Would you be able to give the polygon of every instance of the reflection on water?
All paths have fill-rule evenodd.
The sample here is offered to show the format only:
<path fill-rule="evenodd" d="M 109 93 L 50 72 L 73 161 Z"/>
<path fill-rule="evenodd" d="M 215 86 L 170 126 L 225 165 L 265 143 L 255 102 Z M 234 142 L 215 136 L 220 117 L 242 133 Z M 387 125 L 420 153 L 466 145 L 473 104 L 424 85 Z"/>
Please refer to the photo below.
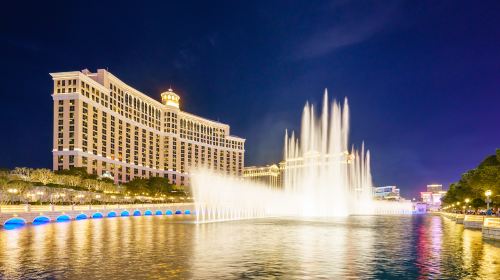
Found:
<path fill-rule="evenodd" d="M 149 278 L 162 279 L 175 278 L 188 279 L 245 278 L 330 279 L 336 276 L 340 279 L 453 279 L 459 278 L 480 279 L 495 279 L 500 271 L 500 245 L 482 241 L 480 231 L 464 230 L 463 226 L 437 216 L 403 216 L 399 217 L 365 216 L 332 219 L 286 220 L 265 219 L 195 225 L 183 217 L 149 216 L 87 220 L 22 227 L 14 230 L 0 230 L 0 279 L 48 278 L 55 279 L 140 279 Z"/>

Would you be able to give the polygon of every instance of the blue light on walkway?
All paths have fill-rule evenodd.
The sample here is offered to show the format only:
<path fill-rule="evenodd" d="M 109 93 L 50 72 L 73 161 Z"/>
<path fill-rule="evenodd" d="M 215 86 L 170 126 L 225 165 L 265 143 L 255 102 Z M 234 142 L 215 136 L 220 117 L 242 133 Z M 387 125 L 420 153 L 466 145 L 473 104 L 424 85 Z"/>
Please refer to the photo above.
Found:
<path fill-rule="evenodd" d="M 174 213 L 170 210 L 168 210 L 164 213 L 167 215 L 171 215 Z"/>
<path fill-rule="evenodd" d="M 163 214 L 161 210 L 157 210 L 155 213 L 155 215 L 162 215 Z"/>
<path fill-rule="evenodd" d="M 99 212 L 95 213 L 92 215 L 92 218 L 96 219 L 101 218 L 103 218 L 103 214 Z"/>
<path fill-rule="evenodd" d="M 152 211 L 150 210 L 146 210 L 144 214 L 145 216 L 149 216 L 152 215 Z"/>
<path fill-rule="evenodd" d="M 127 211 L 122 211 L 120 215 L 120 216 L 125 217 L 126 216 L 130 216 L 130 213 Z"/>
<path fill-rule="evenodd" d="M 135 210 L 133 213 L 133 216 L 141 216 L 141 212 L 139 210 Z"/>
<path fill-rule="evenodd" d="M 10 230 L 22 227 L 23 226 L 27 223 L 26 222 L 24 219 L 16 217 L 8 219 L 4 224 L 4 228 L 7 230 Z"/>
<path fill-rule="evenodd" d="M 36 225 L 45 224 L 50 222 L 50 218 L 45 216 L 40 216 L 36 217 L 33 221 L 33 224 Z"/>
<path fill-rule="evenodd" d="M 71 218 L 67 215 L 60 215 L 62 216 L 58 216 L 56 219 L 56 222 L 66 222 L 71 220 Z"/>
<path fill-rule="evenodd" d="M 75 217 L 75 220 L 82 220 L 87 219 L 87 215 L 82 213 L 80 214 Z"/>
<path fill-rule="evenodd" d="M 108 213 L 107 216 L 108 217 L 116 217 L 117 215 L 117 213 L 113 211 L 112 211 Z"/>

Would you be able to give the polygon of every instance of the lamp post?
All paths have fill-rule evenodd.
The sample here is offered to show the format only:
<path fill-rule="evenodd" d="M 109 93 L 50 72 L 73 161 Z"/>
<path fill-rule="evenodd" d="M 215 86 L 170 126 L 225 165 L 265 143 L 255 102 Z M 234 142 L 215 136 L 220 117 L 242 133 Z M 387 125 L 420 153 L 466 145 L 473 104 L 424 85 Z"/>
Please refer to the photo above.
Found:
<path fill-rule="evenodd" d="M 492 191 L 491 190 L 487 190 L 485 193 L 486 196 L 487 210 L 489 210 L 489 205 L 491 202 L 490 196 L 492 195 Z"/>
<path fill-rule="evenodd" d="M 469 197 L 468 199 L 467 197 L 465 200 L 465 206 L 462 208 L 466 209 L 463 211 L 467 211 L 468 204 L 470 201 Z M 467 212 L 463 213 L 466 214 L 466 213 Z"/>

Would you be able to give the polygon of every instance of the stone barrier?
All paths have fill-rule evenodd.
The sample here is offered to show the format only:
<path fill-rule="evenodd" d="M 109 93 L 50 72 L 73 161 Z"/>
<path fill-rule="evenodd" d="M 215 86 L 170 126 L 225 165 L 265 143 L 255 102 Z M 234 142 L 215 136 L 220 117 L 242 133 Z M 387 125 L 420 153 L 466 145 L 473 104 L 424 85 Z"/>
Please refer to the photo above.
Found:
<path fill-rule="evenodd" d="M 441 216 L 442 215 L 447 218 L 451 220 L 455 220 L 457 214 L 455 213 L 441 212 Z"/>
<path fill-rule="evenodd" d="M 482 228 L 482 235 L 484 239 L 487 239 L 500 240 L 500 218 L 486 217 L 485 216 Z"/>
<path fill-rule="evenodd" d="M 476 215 L 465 215 L 463 222 L 464 226 L 464 228 L 473 229 L 482 229 L 484 221 L 484 216 Z"/>
<path fill-rule="evenodd" d="M 465 215 L 463 214 L 457 214 L 455 220 L 457 224 L 463 224 L 464 222 Z"/>

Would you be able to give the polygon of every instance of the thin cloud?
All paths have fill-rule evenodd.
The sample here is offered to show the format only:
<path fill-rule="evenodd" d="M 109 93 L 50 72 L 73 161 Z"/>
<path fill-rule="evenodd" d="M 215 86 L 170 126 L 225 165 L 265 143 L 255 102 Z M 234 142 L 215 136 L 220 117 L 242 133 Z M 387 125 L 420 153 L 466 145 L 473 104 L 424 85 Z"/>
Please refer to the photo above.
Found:
<path fill-rule="evenodd" d="M 386 27 L 391 20 L 397 6 L 393 5 L 376 7 L 366 14 L 351 13 L 348 8 L 343 7 L 341 13 L 346 15 L 344 20 L 339 20 L 320 30 L 312 33 L 312 35 L 299 45 L 294 52 L 294 59 L 301 59 L 318 57 L 352 45 L 358 44 L 369 39 Z M 335 6 L 327 12 L 332 16 L 337 13 L 338 6 Z"/>

